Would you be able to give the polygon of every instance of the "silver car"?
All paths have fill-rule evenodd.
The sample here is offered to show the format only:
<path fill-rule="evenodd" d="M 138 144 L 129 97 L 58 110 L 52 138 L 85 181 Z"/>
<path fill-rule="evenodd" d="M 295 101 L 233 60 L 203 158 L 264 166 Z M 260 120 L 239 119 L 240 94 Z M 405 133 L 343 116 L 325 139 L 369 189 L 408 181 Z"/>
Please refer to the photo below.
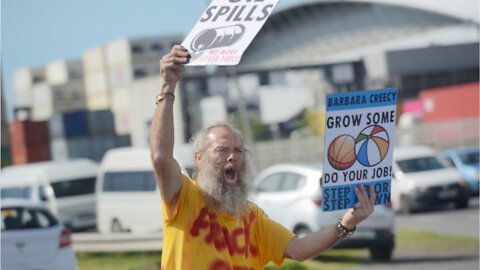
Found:
<path fill-rule="evenodd" d="M 71 233 L 50 213 L 46 207 L 38 203 L 20 199 L 2 199 L 1 204 L 1 215 L 2 219 L 1 228 L 1 269 L 6 270 L 22 270 L 26 269 L 47 270 L 77 270 L 78 268 L 76 256 L 72 248 L 72 244 Z"/>
<path fill-rule="evenodd" d="M 326 212 L 322 211 L 322 190 L 321 186 L 322 170 L 322 164 L 279 164 L 268 168 L 259 174 L 254 180 L 254 184 L 256 191 L 253 201 L 260 207 L 274 220 L 278 222 L 296 234 L 300 237 L 334 224 L 343 216 L 346 210 Z M 352 236 L 338 244 L 335 248 L 369 248 L 372 260 L 390 260 L 394 248 L 395 228 L 394 213 L 390 204 L 376 206 L 373 214 L 359 225 Z"/>

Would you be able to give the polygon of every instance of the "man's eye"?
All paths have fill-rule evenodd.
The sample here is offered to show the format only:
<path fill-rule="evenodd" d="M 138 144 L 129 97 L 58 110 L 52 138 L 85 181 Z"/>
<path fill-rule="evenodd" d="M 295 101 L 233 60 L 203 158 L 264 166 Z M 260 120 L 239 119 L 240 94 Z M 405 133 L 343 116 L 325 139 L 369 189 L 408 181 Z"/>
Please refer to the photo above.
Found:
<path fill-rule="evenodd" d="M 242 153 L 244 151 L 241 149 L 236 149 L 237 154 L 238 153 Z"/>

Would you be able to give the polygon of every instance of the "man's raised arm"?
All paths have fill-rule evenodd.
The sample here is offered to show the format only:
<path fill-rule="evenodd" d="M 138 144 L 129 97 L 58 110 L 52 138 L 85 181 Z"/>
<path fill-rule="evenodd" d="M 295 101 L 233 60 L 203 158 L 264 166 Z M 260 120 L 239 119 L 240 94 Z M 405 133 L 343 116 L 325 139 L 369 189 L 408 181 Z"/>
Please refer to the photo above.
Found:
<path fill-rule="evenodd" d="M 160 72 L 162 79 L 161 91 L 156 100 L 157 104 L 151 125 L 150 134 L 150 142 L 151 156 L 157 181 L 163 201 L 169 206 L 170 210 L 174 210 L 183 182 L 181 170 L 177 162 L 173 156 L 174 134 L 173 115 L 173 105 L 175 98 L 175 88 L 183 73 L 183 66 L 179 64 L 187 63 L 190 57 L 186 49 L 179 45 L 175 45 L 170 52 L 163 57 L 160 62 Z"/>

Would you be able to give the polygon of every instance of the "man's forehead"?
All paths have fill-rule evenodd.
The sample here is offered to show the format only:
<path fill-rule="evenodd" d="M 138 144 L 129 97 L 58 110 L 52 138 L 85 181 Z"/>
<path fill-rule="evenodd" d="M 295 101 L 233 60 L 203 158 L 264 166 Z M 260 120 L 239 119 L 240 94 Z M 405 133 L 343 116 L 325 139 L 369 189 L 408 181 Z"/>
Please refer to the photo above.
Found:
<path fill-rule="evenodd" d="M 222 127 L 216 127 L 218 128 L 213 128 L 208 134 L 207 136 L 212 143 L 215 144 L 229 144 L 240 145 L 240 147 L 242 143 L 240 138 L 233 132 L 230 129 Z"/>

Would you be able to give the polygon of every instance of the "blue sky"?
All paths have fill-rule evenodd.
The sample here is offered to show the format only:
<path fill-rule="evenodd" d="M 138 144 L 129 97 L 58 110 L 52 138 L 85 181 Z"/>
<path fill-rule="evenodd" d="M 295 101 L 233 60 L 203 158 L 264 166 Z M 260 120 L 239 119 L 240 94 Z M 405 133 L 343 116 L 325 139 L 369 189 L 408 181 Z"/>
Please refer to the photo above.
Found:
<path fill-rule="evenodd" d="M 80 59 L 85 50 L 103 45 L 120 38 L 125 37 L 133 38 L 137 37 L 173 34 L 188 34 L 209 4 L 210 0 L 1 0 L 1 56 L 3 88 L 2 98 L 5 98 L 10 122 L 15 99 L 14 92 L 13 77 L 15 70 L 26 67 L 40 67 L 60 59 Z M 277 8 L 295 3 L 302 2 L 302 0 L 283 0 Z"/>

